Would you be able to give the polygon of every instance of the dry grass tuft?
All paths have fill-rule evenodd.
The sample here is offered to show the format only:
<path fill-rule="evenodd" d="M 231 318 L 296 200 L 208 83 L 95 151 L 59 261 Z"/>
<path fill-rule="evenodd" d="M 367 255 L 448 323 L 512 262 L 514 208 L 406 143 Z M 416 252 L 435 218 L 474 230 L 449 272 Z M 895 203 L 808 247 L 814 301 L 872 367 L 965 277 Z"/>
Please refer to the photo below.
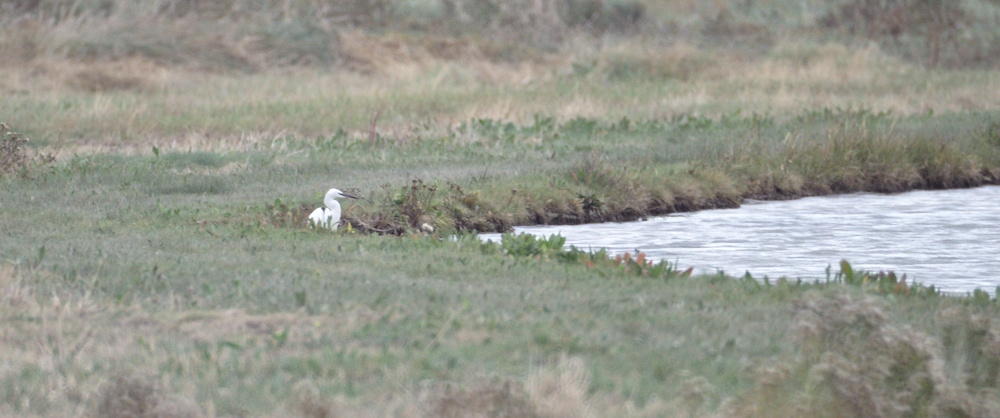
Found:
<path fill-rule="evenodd" d="M 28 176 L 30 170 L 41 165 L 49 164 L 54 161 L 54 157 L 50 154 L 38 155 L 34 158 L 28 157 L 26 150 L 26 146 L 28 139 L 18 133 L 13 131 L 4 123 L 0 123 L 0 176 L 16 173 L 24 177 Z"/>
<path fill-rule="evenodd" d="M 569 357 L 564 354 L 560 356 L 554 368 L 540 368 L 531 373 L 527 379 L 526 388 L 530 399 L 540 416 L 553 417 L 585 417 L 593 415 L 587 397 L 590 381 L 590 375 L 582 358 L 578 357 Z"/>
<path fill-rule="evenodd" d="M 426 415 L 443 418 L 504 417 L 534 417 L 539 416 L 534 405 L 510 382 L 501 382 L 495 382 L 470 390 L 455 390 L 449 385 L 445 386 L 441 393 L 433 396 L 428 400 Z"/>
<path fill-rule="evenodd" d="M 637 47 L 633 44 L 620 44 L 613 50 L 603 54 L 601 66 L 608 80 L 631 80 L 658 81 L 671 80 L 690 81 L 717 78 L 722 75 L 720 61 L 736 59 L 732 57 L 719 57 L 721 50 L 711 53 L 684 42 L 679 42 L 664 48 Z"/>
<path fill-rule="evenodd" d="M 8 315 L 13 316 L 22 312 L 37 312 L 40 308 L 37 300 L 34 296 L 34 289 L 24 283 L 23 276 L 17 273 L 14 268 L 4 265 L 0 265 L 0 312 L 4 313 L 0 317 L 5 319 Z"/>
<path fill-rule="evenodd" d="M 998 403 L 989 400 L 997 393 L 997 380 L 1000 369 L 1000 334 L 990 320 L 969 314 L 966 310 L 945 311 L 939 315 L 945 327 L 943 341 L 932 334 L 892 325 L 887 315 L 871 298 L 857 299 L 845 294 L 835 296 L 808 294 L 793 303 L 797 323 L 793 330 L 799 352 L 795 360 L 758 368 L 756 393 L 742 408 L 745 414 L 772 416 L 795 415 L 823 411 L 824 416 L 840 417 L 845 416 L 895 417 L 906 416 L 996 416 Z"/>
<path fill-rule="evenodd" d="M 95 62 L 74 70 L 66 80 L 67 85 L 77 90 L 94 93 L 99 92 L 128 91 L 147 92 L 161 89 L 165 84 L 166 71 L 149 60 L 131 58 L 120 60 L 101 62 Z"/>
<path fill-rule="evenodd" d="M 333 402 L 323 398 L 320 393 L 315 383 L 309 380 L 304 380 L 295 384 L 292 390 L 293 391 L 292 406 L 302 417 L 311 418 L 331 418 L 339 416 L 337 405 Z"/>
<path fill-rule="evenodd" d="M 815 389 L 813 410 L 837 411 L 841 414 L 859 416 L 895 416 L 926 413 L 929 409 L 936 388 L 944 384 L 943 364 L 938 356 L 940 349 L 928 335 L 907 328 L 899 329 L 888 325 L 884 313 L 871 300 L 855 301 L 843 295 L 838 298 L 800 301 L 796 306 L 798 322 L 797 329 L 804 355 L 814 361 L 808 371 L 808 380 Z"/>
<path fill-rule="evenodd" d="M 582 358 L 564 355 L 560 356 L 554 365 L 538 368 L 530 373 L 523 387 L 509 381 L 498 381 L 490 382 L 468 390 L 456 390 L 448 385 L 431 397 L 427 403 L 427 415 L 439 417 L 586 417 L 595 415 L 588 401 L 590 377 Z"/>
<path fill-rule="evenodd" d="M 98 403 L 92 416 L 108 418 L 192 418 L 202 416 L 195 407 L 188 402 L 166 396 L 158 385 L 149 378 L 138 376 L 118 376 L 105 384 L 100 393 Z"/>

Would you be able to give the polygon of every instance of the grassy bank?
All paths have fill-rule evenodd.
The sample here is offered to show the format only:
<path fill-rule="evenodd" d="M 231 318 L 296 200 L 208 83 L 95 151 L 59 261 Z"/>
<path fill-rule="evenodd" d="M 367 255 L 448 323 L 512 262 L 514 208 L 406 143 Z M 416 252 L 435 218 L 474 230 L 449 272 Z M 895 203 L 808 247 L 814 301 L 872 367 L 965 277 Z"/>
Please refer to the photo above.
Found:
<path fill-rule="evenodd" d="M 1000 117 L 992 113 L 904 116 L 853 109 L 823 109 L 780 119 L 768 115 L 735 113 L 715 119 L 684 115 L 665 121 L 634 121 L 624 118 L 615 122 L 578 118 L 563 122 L 537 115 L 529 125 L 479 118 L 453 126 L 422 125 L 411 139 L 357 136 L 341 131 L 331 136 L 261 140 L 240 151 L 168 151 L 151 144 L 149 153 L 76 155 L 52 165 L 51 155 L 35 173 L 44 177 L 91 171 L 103 172 L 98 190 L 116 188 L 132 203 L 153 198 L 179 218 L 199 223 L 262 225 L 302 228 L 306 215 L 319 205 L 318 193 L 335 186 L 365 197 L 345 208 L 344 221 L 359 232 L 399 235 L 414 231 L 425 223 L 444 235 L 465 231 L 505 232 L 515 225 L 626 221 L 675 212 L 738 206 L 743 199 L 781 199 L 849 192 L 885 192 L 977 186 L 1000 183 Z M 225 205 L 229 209 L 206 214 L 184 204 L 193 200 Z M 23 157 L 22 165 L 40 164 Z M 20 144 L 24 156 L 33 151 Z"/>
<path fill-rule="evenodd" d="M 761 115 L 606 123 L 582 118 L 562 123 L 540 117 L 528 126 L 479 119 L 403 145 L 348 135 L 283 140 L 242 152 L 152 150 L 139 153 L 78 154 L 53 161 L 30 161 L 3 179 L 3 269 L 4 414 L 49 416 L 143 412 L 168 416 L 266 415 L 412 415 L 457 416 L 489 410 L 501 415 L 579 416 L 693 414 L 781 416 L 822 410 L 834 416 L 891 412 L 989 414 L 995 407 L 995 299 L 982 291 L 969 298 L 947 297 L 846 268 L 837 282 L 814 285 L 712 276 L 689 277 L 672 265 L 562 251 L 561 243 L 511 239 L 501 247 L 481 244 L 474 236 L 441 239 L 460 230 L 486 230 L 524 221 L 569 222 L 623 218 L 739 202 L 740 197 L 782 197 L 829 192 L 959 186 L 997 181 L 996 128 L 989 113 L 899 117 L 862 111 L 830 111 L 776 119 Z M 348 188 L 368 198 L 345 207 L 353 231 L 331 234 L 306 228 L 301 216 L 316 206 L 332 179 L 352 179 Z M 436 225 L 436 235 L 416 234 L 419 221 Z M 358 234 L 366 230 L 403 236 Z"/>
<path fill-rule="evenodd" d="M 408 185 L 363 192 L 373 198 L 357 205 L 346 217 L 355 230 L 398 233 L 425 223 L 446 231 L 504 232 L 514 225 L 624 221 L 681 211 L 738 206 L 743 199 L 785 199 L 805 196 L 866 191 L 891 193 L 915 189 L 965 187 L 1000 183 L 1000 127 L 990 115 L 898 118 L 862 110 L 827 110 L 800 115 L 782 123 L 766 115 L 729 115 L 718 120 L 683 116 L 667 122 L 632 122 L 627 119 L 605 125 L 598 121 L 578 118 L 560 125 L 538 116 L 534 124 L 526 127 L 483 119 L 462 125 L 443 141 L 447 143 L 464 134 L 477 136 L 480 142 L 454 161 L 483 159 L 500 163 L 503 168 L 484 167 L 472 180 L 415 180 Z M 285 212 L 294 223 L 304 222 L 304 210 Z M 419 147 L 408 147 L 405 159 L 419 159 Z"/>
<path fill-rule="evenodd" d="M 744 198 L 773 199 L 862 191 L 887 192 L 1000 184 L 1000 123 L 994 3 L 973 0 L 944 4 L 932 15 L 924 2 L 491 1 L 39 1 L 0 5 L 0 205 L 0 416 L 676 416 L 996 416 L 1000 367 L 998 305 L 993 290 L 948 297 L 888 274 L 856 271 L 846 262 L 824 284 L 693 275 L 668 262 L 650 262 L 642 256 L 563 250 L 561 241 L 507 236 L 501 245 L 482 244 L 473 231 L 503 231 L 520 224 L 621 221 L 680 211 L 737 206 Z M 366 197 L 345 204 L 344 226 L 337 234 L 306 228 L 304 219 L 331 186 Z"/>

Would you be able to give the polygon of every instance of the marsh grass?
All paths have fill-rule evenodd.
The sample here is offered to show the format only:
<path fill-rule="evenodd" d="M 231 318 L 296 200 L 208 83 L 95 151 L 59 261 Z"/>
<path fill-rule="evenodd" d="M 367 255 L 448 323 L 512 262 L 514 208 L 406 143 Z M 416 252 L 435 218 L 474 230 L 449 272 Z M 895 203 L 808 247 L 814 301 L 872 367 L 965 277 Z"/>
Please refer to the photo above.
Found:
<path fill-rule="evenodd" d="M 121 277 L 134 290 L 108 305 L 105 285 L 74 290 L 71 284 L 49 275 L 49 284 L 31 280 L 46 270 L 4 269 L 5 325 L 21 331 L 16 338 L 5 339 L 14 391 L 5 393 L 7 413 L 35 412 L 47 415 L 92 411 L 101 417 L 144 413 L 150 416 L 271 415 L 286 407 L 304 416 L 377 414 L 460 416 L 491 411 L 517 413 L 518 416 L 586 416 L 641 412 L 650 415 L 685 412 L 696 416 L 721 407 L 724 414 L 841 411 L 845 414 L 874 405 L 888 417 L 907 408 L 949 408 L 967 413 L 987 412 L 994 407 L 969 392 L 970 387 L 995 382 L 988 317 L 997 307 L 950 297 L 906 298 L 890 303 L 873 288 L 860 284 L 856 291 L 838 284 L 773 283 L 718 277 L 636 274 L 647 262 L 627 256 L 565 252 L 556 237 L 540 242 L 528 235 L 497 247 L 462 238 L 451 244 L 430 239 L 298 239 L 292 245 L 302 247 L 312 242 L 339 256 L 336 263 L 301 264 L 311 258 L 297 256 L 298 269 L 321 269 L 314 279 L 269 276 L 269 289 L 250 272 L 266 267 L 288 251 L 262 252 L 262 233 L 232 228 L 231 234 L 245 236 L 256 248 L 257 261 L 234 269 L 237 278 L 227 287 L 216 274 L 210 279 L 199 274 L 213 264 L 160 258 L 141 262 L 163 266 L 152 274 L 173 277 L 166 285 L 189 287 L 154 304 L 131 272 Z M 782 374 L 781 391 L 739 401 L 731 396 L 777 385 L 759 380 L 770 370 L 808 370 L 806 374 Z M 892 385 L 924 382 L 895 376 L 929 376 L 934 386 L 903 400 Z M 228 263 L 223 255 L 245 245 L 225 245 L 225 236 L 193 235 L 233 249 L 206 255 Z M 58 247 L 37 257 L 41 269 L 54 256 L 64 259 Z M 37 352 L 31 338 L 46 336 L 52 351 Z M 927 331 L 896 336 L 899 321 Z M 168 284 L 192 273 L 202 285 Z M 788 321 L 798 321 L 803 337 L 787 335 Z M 605 305 L 607 314 L 599 320 L 590 314 L 594 305 Z M 406 272 L 408 279 L 383 278 L 381 271 Z M 287 301 L 271 307 L 269 299 L 288 291 Z M 939 332 L 934 314 L 950 317 Z M 293 255 L 324 250 L 300 248 Z M 794 379 L 820 379 L 805 386 Z M 112 280 L 111 269 L 100 276 L 103 281 Z M 535 283 L 532 287 L 510 286 L 511 283 Z M 445 272 L 462 272 L 458 281 Z M 369 261 L 363 269 L 348 267 Z M 914 358 L 909 346 L 919 344 Z"/>
<path fill-rule="evenodd" d="M 950 118 L 901 117 L 847 109 L 801 116 L 784 123 L 756 113 L 747 117 L 727 116 L 717 120 L 705 118 L 679 118 L 671 122 L 633 122 L 626 119 L 606 125 L 594 120 L 574 119 L 563 124 L 543 123 L 525 127 L 488 120 L 473 121 L 480 140 L 467 146 L 475 150 L 468 158 L 494 158 L 477 150 L 501 146 L 515 149 L 519 159 L 537 159 L 542 164 L 551 164 L 547 156 L 577 152 L 577 162 L 552 165 L 547 176 L 526 167 L 473 181 L 426 184 L 421 178 L 399 191 L 387 186 L 370 194 L 379 205 L 361 201 L 347 219 L 358 230 L 398 233 L 426 223 L 444 231 L 502 231 L 511 225 L 620 221 L 673 212 L 735 206 L 744 198 L 780 198 L 865 191 L 886 192 L 995 184 L 1000 152 L 990 141 L 988 121 L 985 128 L 965 127 L 963 133 L 950 133 L 947 142 L 934 137 L 948 127 Z M 408 147 L 410 160 L 420 153 Z M 462 124 L 459 133 L 472 130 Z M 969 125 L 984 123 L 970 120 Z"/>
<path fill-rule="evenodd" d="M 152 196 L 169 197 L 171 202 L 229 202 L 235 206 L 210 213 L 171 204 L 166 207 L 185 213 L 190 222 L 282 225 L 297 230 L 306 213 L 320 204 L 315 191 L 337 186 L 367 198 L 345 205 L 343 222 L 357 232 L 402 235 L 430 228 L 442 235 L 464 231 L 502 232 L 517 224 L 566 224 L 630 220 L 681 211 L 737 206 L 743 198 L 781 198 L 849 192 L 897 192 L 921 188 L 965 187 L 997 183 L 1000 149 L 991 143 L 991 116 L 897 116 L 846 109 L 807 114 L 782 121 L 762 114 L 675 118 L 670 121 L 635 121 L 624 119 L 610 123 L 580 118 L 561 123 L 540 115 L 528 126 L 488 119 L 476 119 L 446 130 L 428 124 L 420 138 L 402 144 L 391 140 L 371 145 L 366 138 L 337 133 L 330 137 L 282 139 L 241 153 L 167 152 L 155 147 L 153 157 L 76 157 L 65 164 L 66 175 L 78 170 L 85 181 L 93 170 L 121 170 L 99 187 L 124 196 L 137 192 L 148 201 Z M 101 184 L 87 179 L 87 187 Z"/>
<path fill-rule="evenodd" d="M 565 250 L 559 238 L 506 237 L 499 245 L 483 244 L 471 231 L 502 229 L 517 222 L 576 222 L 700 208 L 769 192 L 771 197 L 796 196 L 842 180 L 845 172 L 871 179 L 849 184 L 860 189 L 892 183 L 879 178 L 900 171 L 920 176 L 923 161 L 959 161 L 957 173 L 988 183 L 998 164 L 989 115 L 900 116 L 835 110 L 782 118 L 758 114 L 608 122 L 580 117 L 563 123 L 539 115 L 526 125 L 481 119 L 452 130 L 429 126 L 419 141 L 368 143 L 365 137 L 286 138 L 272 146 L 228 152 L 157 150 L 151 154 L 79 155 L 4 182 L 4 209 L 2 250 L 4 362 L 5 415 L 78 415 L 107 408 L 122 412 L 161 410 L 186 416 L 304 414 L 378 415 L 463 414 L 486 410 L 553 416 L 649 414 L 780 414 L 822 410 L 846 416 L 869 406 L 889 417 L 899 411 L 993 412 L 988 393 L 970 389 L 996 381 L 990 331 L 996 311 L 995 296 L 979 291 L 968 298 L 948 297 L 885 273 L 858 272 L 846 266 L 826 284 L 693 275 L 681 265 L 647 260 L 644 255 Z M 366 197 L 344 205 L 347 227 L 334 234 L 305 227 L 304 215 L 320 204 L 322 190 L 337 186 Z M 876 331 L 849 335 L 859 322 L 843 310 L 885 313 L 867 323 Z M 786 333 L 797 320 L 823 332 L 801 341 Z M 799 189 L 761 189 L 762 172 L 777 184 L 800 184 Z M 824 161 L 810 152 L 839 159 L 838 167 L 812 170 Z M 948 139 L 923 148 L 939 132 L 949 132 Z M 801 304 L 820 319 L 799 319 Z M 435 226 L 434 235 L 420 231 L 423 222 Z M 938 153 L 943 143 L 955 153 Z"/>
<path fill-rule="evenodd" d="M 521 2 L 52 1 L 0 3 L 0 113 L 20 134 L 3 131 L 17 175 L 0 177 L 0 353 L 0 416 L 581 416 L 998 415 L 997 295 L 978 289 L 967 297 L 947 296 L 889 272 L 857 271 L 846 262 L 823 283 L 697 275 L 675 263 L 649 260 L 644 255 L 566 250 L 560 237 L 504 236 L 499 244 L 483 244 L 474 232 L 508 230 L 512 225 L 627 220 L 665 213 L 737 205 L 745 198 L 786 198 L 825 193 L 973 186 L 1000 182 L 996 73 L 978 57 L 995 5 L 969 0 L 962 6 L 978 12 L 934 35 L 922 21 L 898 43 L 883 33 L 850 35 L 849 26 L 880 21 L 824 23 L 824 16 L 845 17 L 844 10 L 813 2 Z M 344 226 L 336 233 L 308 228 L 304 219 L 331 186 L 366 197 L 344 204 Z M 937 69 L 930 69 L 921 41 L 939 36 Z M 30 152 L 56 155 L 45 163 L 31 161 Z"/>

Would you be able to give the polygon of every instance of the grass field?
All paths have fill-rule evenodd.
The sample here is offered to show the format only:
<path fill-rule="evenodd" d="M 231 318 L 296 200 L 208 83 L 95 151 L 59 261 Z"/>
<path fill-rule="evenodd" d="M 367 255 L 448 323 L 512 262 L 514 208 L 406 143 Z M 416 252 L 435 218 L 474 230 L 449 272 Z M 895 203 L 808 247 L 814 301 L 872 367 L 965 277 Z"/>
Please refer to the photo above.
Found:
<path fill-rule="evenodd" d="M 853 21 L 851 11 L 871 3 L 623 1 L 420 1 L 280 2 L 263 0 L 98 2 L 44 0 L 0 5 L 0 121 L 5 123 L 0 159 L 0 416 L 553 416 L 991 416 L 1000 411 L 1000 318 L 993 288 L 958 298 L 843 264 L 831 282 L 813 284 L 688 274 L 670 263 L 562 249 L 560 241 L 507 236 L 503 245 L 483 244 L 474 233 L 508 230 L 512 225 L 630 220 L 658 214 L 738 205 L 744 198 L 782 199 L 833 193 L 963 187 L 1000 183 L 1000 75 L 992 59 L 994 2 L 963 1 L 958 9 L 863 10 L 873 20 Z M 336 233 L 307 229 L 304 219 L 331 186 L 366 197 L 345 204 L 345 225 Z"/>

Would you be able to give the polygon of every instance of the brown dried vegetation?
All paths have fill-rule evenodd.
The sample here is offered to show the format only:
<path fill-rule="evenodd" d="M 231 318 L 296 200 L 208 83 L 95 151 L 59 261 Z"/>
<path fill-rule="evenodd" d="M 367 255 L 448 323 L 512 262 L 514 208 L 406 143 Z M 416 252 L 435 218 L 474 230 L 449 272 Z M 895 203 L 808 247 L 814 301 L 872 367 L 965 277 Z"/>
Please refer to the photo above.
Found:
<path fill-rule="evenodd" d="M 30 171 L 40 166 L 54 162 L 54 158 L 51 154 L 37 155 L 33 158 L 28 156 L 26 146 L 28 139 L 18 133 L 13 131 L 4 123 L 0 123 L 0 177 L 7 175 L 16 173 L 23 177 L 29 176 Z"/>
<path fill-rule="evenodd" d="M 99 394 L 99 399 L 91 416 L 106 418 L 196 418 L 202 416 L 198 410 L 190 401 L 180 398 L 175 398 L 165 395 L 160 387 L 152 379 L 135 375 L 123 376 L 113 378 L 103 386 Z"/>
<path fill-rule="evenodd" d="M 956 309 L 946 310 L 938 314 L 940 336 L 893 324 L 875 300 L 841 295 L 832 297 L 810 294 L 793 303 L 796 321 L 794 332 L 798 353 L 794 360 L 757 369 L 757 393 L 744 407 L 748 415 L 778 416 L 820 412 L 820 416 L 840 417 L 857 416 L 886 417 L 919 416 L 992 416 L 1000 412 L 1000 405 L 993 400 L 998 393 L 997 383 L 1000 361 L 995 321 L 982 316 L 971 316 Z"/>

